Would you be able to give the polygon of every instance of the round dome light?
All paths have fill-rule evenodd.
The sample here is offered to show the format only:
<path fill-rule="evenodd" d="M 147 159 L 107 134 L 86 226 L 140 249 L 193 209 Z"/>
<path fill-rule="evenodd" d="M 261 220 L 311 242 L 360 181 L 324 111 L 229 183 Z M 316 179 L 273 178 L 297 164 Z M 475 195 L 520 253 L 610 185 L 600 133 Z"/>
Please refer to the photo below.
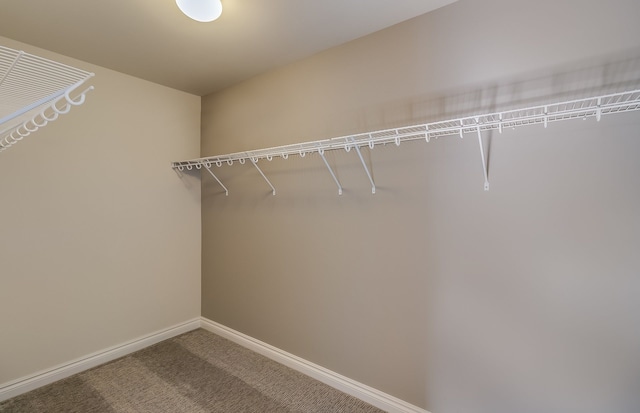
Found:
<path fill-rule="evenodd" d="M 194 20 L 201 22 L 210 22 L 219 18 L 222 12 L 222 5 L 220 0 L 176 0 L 176 4 L 184 14 Z"/>

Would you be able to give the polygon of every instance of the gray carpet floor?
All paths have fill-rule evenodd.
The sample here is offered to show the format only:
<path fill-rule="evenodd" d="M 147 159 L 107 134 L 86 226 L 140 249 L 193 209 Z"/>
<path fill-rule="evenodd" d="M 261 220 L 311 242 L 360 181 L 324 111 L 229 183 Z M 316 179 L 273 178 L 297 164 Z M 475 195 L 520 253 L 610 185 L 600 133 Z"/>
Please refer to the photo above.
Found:
<path fill-rule="evenodd" d="M 378 413 L 382 411 L 368 404 L 207 331 L 199 329 L 162 342 L 114 361 L 0 403 L 0 412 L 7 413 L 162 413 L 311 412 Z"/>

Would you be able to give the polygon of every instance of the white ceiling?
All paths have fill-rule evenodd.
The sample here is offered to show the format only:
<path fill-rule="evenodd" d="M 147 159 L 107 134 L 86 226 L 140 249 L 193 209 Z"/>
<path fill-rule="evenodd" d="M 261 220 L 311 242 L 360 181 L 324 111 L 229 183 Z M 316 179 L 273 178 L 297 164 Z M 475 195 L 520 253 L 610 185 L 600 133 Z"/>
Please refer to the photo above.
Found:
<path fill-rule="evenodd" d="M 212 23 L 201 23 L 190 20 L 180 12 L 173 0 L 16 0 L 0 2 L 0 35 L 81 60 L 199 95 L 205 95 L 269 70 L 355 39 L 441 7 L 457 0 L 222 0 L 223 15 Z"/>

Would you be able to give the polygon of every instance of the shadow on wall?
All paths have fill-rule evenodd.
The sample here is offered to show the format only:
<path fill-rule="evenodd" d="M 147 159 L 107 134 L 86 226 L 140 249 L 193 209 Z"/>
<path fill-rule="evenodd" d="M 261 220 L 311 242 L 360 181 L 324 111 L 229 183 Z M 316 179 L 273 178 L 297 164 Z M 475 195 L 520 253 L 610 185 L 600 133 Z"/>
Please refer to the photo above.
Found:
<path fill-rule="evenodd" d="M 201 171 L 196 169 L 180 171 L 174 168 L 174 171 L 179 178 L 183 183 L 188 192 L 193 196 L 196 201 L 201 201 Z"/>
<path fill-rule="evenodd" d="M 341 135 L 432 122 L 505 110 L 515 109 L 594 96 L 640 89 L 640 49 L 634 49 L 621 54 L 606 56 L 561 67 L 551 68 L 542 72 L 526 73 L 511 79 L 503 79 L 481 86 L 470 86 L 455 90 L 445 90 L 426 96 L 417 96 L 399 101 L 388 102 L 384 105 L 364 108 L 358 113 L 344 115 L 351 118 L 352 125 L 348 131 L 335 131 Z"/>

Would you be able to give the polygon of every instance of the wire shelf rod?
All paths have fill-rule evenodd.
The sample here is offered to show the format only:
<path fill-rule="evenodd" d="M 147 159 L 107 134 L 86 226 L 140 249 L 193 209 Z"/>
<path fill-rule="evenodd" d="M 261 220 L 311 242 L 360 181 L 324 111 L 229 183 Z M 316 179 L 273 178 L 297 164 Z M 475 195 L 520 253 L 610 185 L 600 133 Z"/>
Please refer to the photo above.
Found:
<path fill-rule="evenodd" d="M 0 152 L 4 151 L 40 128 L 57 119 L 60 115 L 68 113 L 73 106 L 78 106 L 84 103 L 87 92 L 94 88 L 91 86 L 78 93 L 79 87 L 92 77 L 92 73 L 61 63 L 24 52 L 0 46 Z M 72 92 L 76 97 L 71 97 Z"/>
<path fill-rule="evenodd" d="M 477 133 L 481 147 L 485 180 L 485 188 L 488 188 L 488 171 L 482 141 L 481 132 L 496 130 L 502 133 L 505 128 L 512 128 L 542 124 L 546 127 L 549 123 L 575 119 L 585 119 L 595 117 L 597 121 L 606 115 L 640 110 L 640 90 L 622 92 L 530 107 L 464 117 L 435 122 L 381 130 L 326 139 L 279 146 L 249 151 L 200 158 L 189 160 L 173 162 L 171 167 L 181 171 L 207 162 L 220 168 L 223 164 L 232 165 L 236 161 L 244 161 L 249 158 L 254 164 L 263 159 L 270 161 L 275 157 L 281 157 L 285 159 L 290 155 L 297 155 L 301 156 L 333 150 L 349 150 L 356 147 L 358 153 L 360 148 L 366 146 L 372 147 L 394 143 L 398 146 L 401 142 L 425 139 L 428 143 L 434 138 L 455 135 L 463 136 L 469 133 Z M 375 192 L 375 185 L 363 159 L 361 159 L 372 185 L 372 192 Z"/>

